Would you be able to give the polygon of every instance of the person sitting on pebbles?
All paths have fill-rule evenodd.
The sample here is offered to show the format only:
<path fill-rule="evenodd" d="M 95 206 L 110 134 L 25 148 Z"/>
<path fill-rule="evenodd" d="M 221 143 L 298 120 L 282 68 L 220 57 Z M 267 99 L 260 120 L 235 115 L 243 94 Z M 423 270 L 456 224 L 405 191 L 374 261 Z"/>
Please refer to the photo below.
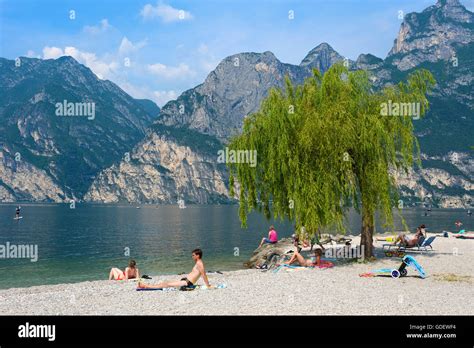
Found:
<path fill-rule="evenodd" d="M 192 257 L 195 263 L 195 264 L 191 272 L 185 277 L 178 281 L 167 282 L 163 282 L 158 284 L 152 285 L 145 284 L 139 281 L 138 286 L 139 289 L 160 289 L 173 287 L 185 289 L 194 287 L 199 278 L 202 277 L 207 288 L 211 288 L 205 269 L 204 264 L 202 260 L 202 254 L 203 254 L 201 249 L 196 249 L 192 251 Z"/>
<path fill-rule="evenodd" d="M 109 275 L 109 280 L 120 280 L 137 279 L 140 277 L 138 268 L 136 266 L 136 261 L 132 259 L 132 260 L 129 261 L 129 265 L 125 269 L 125 271 L 123 271 L 118 268 L 112 268 Z"/>
<path fill-rule="evenodd" d="M 301 265 L 299 266 L 308 267 L 317 267 L 321 266 L 321 262 L 322 250 L 321 248 L 316 248 L 314 251 L 314 256 L 307 260 L 297 251 L 293 254 L 289 261 L 284 264 L 290 265 L 296 262 L 297 262 Z"/>

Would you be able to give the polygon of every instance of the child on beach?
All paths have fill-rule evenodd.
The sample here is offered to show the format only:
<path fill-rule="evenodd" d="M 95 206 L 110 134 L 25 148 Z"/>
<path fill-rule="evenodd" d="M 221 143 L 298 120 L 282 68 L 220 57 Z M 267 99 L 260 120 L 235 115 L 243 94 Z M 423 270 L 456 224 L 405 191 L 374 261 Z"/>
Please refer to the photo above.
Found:
<path fill-rule="evenodd" d="M 191 272 L 185 277 L 178 281 L 170 282 L 165 282 L 153 285 L 149 285 L 139 282 L 137 287 L 140 289 L 146 288 L 147 289 L 160 289 L 172 287 L 181 287 L 179 288 L 193 287 L 201 276 L 202 277 L 207 288 L 211 287 L 208 280 L 205 270 L 204 264 L 202 260 L 202 254 L 203 254 L 201 249 L 195 249 L 192 253 L 192 257 L 195 262 L 195 264 Z"/>
<path fill-rule="evenodd" d="M 130 260 L 129 263 L 128 267 L 123 272 L 118 268 L 112 268 L 109 275 L 109 280 L 120 280 L 137 279 L 140 277 L 138 268 L 136 266 L 136 261 L 134 260 Z"/>

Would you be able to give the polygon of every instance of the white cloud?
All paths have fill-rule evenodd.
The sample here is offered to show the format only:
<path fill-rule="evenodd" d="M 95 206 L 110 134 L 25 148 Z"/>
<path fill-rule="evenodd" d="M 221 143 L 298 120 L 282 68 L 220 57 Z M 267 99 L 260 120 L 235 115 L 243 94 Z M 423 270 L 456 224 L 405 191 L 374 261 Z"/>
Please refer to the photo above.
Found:
<path fill-rule="evenodd" d="M 118 62 L 113 61 L 109 63 L 102 61 L 96 57 L 95 53 L 85 52 L 81 51 L 74 47 L 66 47 L 64 51 L 65 55 L 70 56 L 74 58 L 88 67 L 101 79 L 110 78 L 114 72 L 119 66 Z"/>
<path fill-rule="evenodd" d="M 182 20 L 189 20 L 193 18 L 192 14 L 190 12 L 183 10 L 174 8 L 168 4 L 159 3 L 155 6 L 148 4 L 145 5 L 140 12 L 140 15 L 146 20 L 150 19 L 159 18 L 164 22 L 167 23 Z"/>
<path fill-rule="evenodd" d="M 116 83 L 119 85 L 120 89 L 121 88 L 130 95 L 134 98 L 139 99 L 152 99 L 153 101 L 154 95 L 152 91 L 151 91 L 143 85 L 137 86 L 127 81 L 124 81 Z"/>
<path fill-rule="evenodd" d="M 195 73 L 187 64 L 181 63 L 177 66 L 173 67 L 174 66 L 169 66 L 159 63 L 155 63 L 157 64 L 152 64 L 147 66 L 148 71 L 153 74 L 157 76 L 162 77 L 166 79 L 183 78 L 189 77 L 195 75 Z"/>
<path fill-rule="evenodd" d="M 62 49 L 57 47 L 51 47 L 47 46 L 43 48 L 43 59 L 56 59 L 64 55 L 64 53 Z"/>
<path fill-rule="evenodd" d="M 62 56 L 70 56 L 91 69 L 99 79 L 109 79 L 118 85 L 126 92 L 135 98 L 149 99 L 153 101 L 161 107 L 169 101 L 178 98 L 179 92 L 172 87 L 167 90 L 156 90 L 149 84 L 143 82 L 150 78 L 160 77 L 160 78 L 173 81 L 178 80 L 183 80 L 190 77 L 194 77 L 197 74 L 187 64 L 183 63 L 176 66 L 168 66 L 160 63 L 145 65 L 145 69 L 139 68 L 135 69 L 133 63 L 130 67 L 126 67 L 122 62 L 124 55 L 137 50 L 146 45 L 147 40 L 136 42 L 131 42 L 127 37 L 123 37 L 119 46 L 114 53 L 107 54 L 100 56 L 93 52 L 83 51 L 76 47 L 72 46 L 61 47 L 47 46 L 42 49 L 42 59 L 56 59 Z M 130 79 L 130 74 L 139 80 Z M 32 50 L 29 54 L 35 54 Z M 142 81 L 141 85 L 136 81 Z"/>
<path fill-rule="evenodd" d="M 41 55 L 36 54 L 33 50 L 28 50 L 26 54 L 26 57 L 31 58 L 39 58 L 40 60 L 41 56 Z"/>
<path fill-rule="evenodd" d="M 128 82 L 124 82 L 118 84 L 122 89 L 134 98 L 139 99 L 148 99 L 154 101 L 157 105 L 161 107 L 167 103 L 168 101 L 177 99 L 178 95 L 179 95 L 177 91 L 173 90 L 162 90 L 154 91 L 142 85 L 138 86 L 132 84 Z"/>
<path fill-rule="evenodd" d="M 177 92 L 173 90 L 168 90 L 170 91 L 155 91 L 153 92 L 154 96 L 153 100 L 161 107 L 165 105 L 168 101 L 177 99 L 178 98 L 178 94 Z"/>
<path fill-rule="evenodd" d="M 107 19 L 102 19 L 98 25 L 96 26 L 84 26 L 83 31 L 90 34 L 99 34 L 99 33 L 107 31 L 111 26 L 108 21 Z"/>
<path fill-rule="evenodd" d="M 207 45 L 202 43 L 201 43 L 198 48 L 198 53 L 203 54 L 207 54 L 209 53 L 209 49 Z"/>
<path fill-rule="evenodd" d="M 147 42 L 147 40 L 146 39 L 138 42 L 134 45 L 127 37 L 123 37 L 123 38 L 120 45 L 118 50 L 119 54 L 123 55 L 131 53 L 136 51 L 140 49 L 145 46 L 146 46 Z"/>
<path fill-rule="evenodd" d="M 219 63 L 219 61 L 214 59 L 215 60 L 201 60 L 200 62 L 201 66 L 204 71 L 204 72 L 209 73 L 215 69 Z"/>
<path fill-rule="evenodd" d="M 93 53 L 82 51 L 74 47 L 70 46 L 64 48 L 64 50 L 60 48 L 56 47 L 49 47 L 47 46 L 43 48 L 43 59 L 56 59 L 62 56 L 71 56 L 79 62 L 90 68 L 100 79 L 109 79 L 113 76 L 119 65 L 116 61 L 106 62 L 101 60 Z"/>
<path fill-rule="evenodd" d="M 220 60 L 216 58 L 207 45 L 203 43 L 201 43 L 198 47 L 196 51 L 197 54 L 200 67 L 205 73 L 208 73 L 216 68 L 217 65 L 219 64 Z"/>

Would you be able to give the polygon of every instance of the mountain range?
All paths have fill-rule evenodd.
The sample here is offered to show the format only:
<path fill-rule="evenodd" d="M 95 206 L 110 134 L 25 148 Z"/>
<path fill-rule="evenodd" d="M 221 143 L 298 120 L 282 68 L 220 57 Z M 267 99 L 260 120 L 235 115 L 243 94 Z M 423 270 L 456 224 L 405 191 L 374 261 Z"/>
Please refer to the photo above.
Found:
<path fill-rule="evenodd" d="M 245 116 L 256 111 L 272 87 L 283 88 L 286 75 L 296 84 L 302 83 L 315 67 L 323 73 L 333 64 L 345 59 L 327 43 L 321 43 L 307 54 L 298 65 L 282 63 L 272 52 L 235 54 L 226 58 L 208 75 L 203 83 L 182 93 L 178 98 L 167 103 L 161 110 L 151 101 L 133 99 L 112 82 L 98 79 L 91 70 L 67 56 L 52 61 L 20 57 L 19 62 L 0 58 L 0 140 L 2 147 L 0 154 L 0 201 L 42 201 L 63 202 L 71 199 L 94 202 L 174 203 L 181 199 L 188 203 L 231 203 L 228 188 L 228 175 L 224 164 L 217 162 L 218 152 L 234 134 L 238 134 Z M 385 59 L 363 53 L 354 61 L 345 62 L 351 69 L 366 69 L 377 89 L 404 80 L 414 69 L 425 68 L 431 71 L 438 82 L 429 99 L 432 107 L 424 118 L 414 121 L 416 134 L 420 142 L 423 167 L 399 178 L 400 189 L 407 204 L 420 202 L 447 207 L 463 207 L 471 205 L 474 189 L 474 160 L 472 154 L 474 121 L 473 117 L 474 15 L 456 0 L 440 0 L 420 13 L 406 14 L 392 48 Z M 65 100 L 74 103 L 95 102 L 95 117 L 57 117 L 57 104 Z"/>

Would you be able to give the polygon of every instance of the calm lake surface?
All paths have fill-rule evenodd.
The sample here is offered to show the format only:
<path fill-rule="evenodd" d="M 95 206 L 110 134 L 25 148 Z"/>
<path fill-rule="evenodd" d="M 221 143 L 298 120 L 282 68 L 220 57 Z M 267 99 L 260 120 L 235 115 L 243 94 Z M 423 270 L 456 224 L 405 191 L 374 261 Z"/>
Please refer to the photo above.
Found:
<path fill-rule="evenodd" d="M 77 204 L 75 209 L 70 209 L 69 204 L 22 204 L 22 219 L 18 221 L 13 219 L 15 211 L 15 204 L 0 204 L 0 245 L 16 244 L 38 245 L 38 262 L 32 262 L 28 259 L 0 259 L 0 288 L 21 287 L 37 285 L 77 282 L 91 280 L 107 279 L 111 267 L 125 268 L 130 257 L 136 259 L 142 274 L 175 274 L 190 271 L 192 266 L 191 251 L 197 247 L 203 248 L 207 270 L 224 271 L 240 269 L 267 232 L 269 225 L 274 223 L 280 238 L 290 236 L 293 232 L 290 222 L 268 221 L 261 215 L 253 214 L 248 217 L 248 229 L 242 229 L 238 216 L 238 206 L 225 205 L 205 206 L 188 206 L 184 209 L 169 205 L 142 205 L 139 210 L 133 205 L 105 205 Z M 435 209 L 425 217 L 423 209 L 405 209 L 402 213 L 409 227 L 413 232 L 417 225 L 424 223 L 428 226 L 428 231 L 456 230 L 454 222 L 460 219 L 467 230 L 473 230 L 473 217 L 469 217 L 464 210 L 447 210 Z M 347 217 L 348 233 L 358 233 L 360 229 L 360 219 L 354 211 Z M 403 229 L 398 217 L 394 229 Z M 126 248 L 130 249 L 130 256 L 125 256 Z"/>

